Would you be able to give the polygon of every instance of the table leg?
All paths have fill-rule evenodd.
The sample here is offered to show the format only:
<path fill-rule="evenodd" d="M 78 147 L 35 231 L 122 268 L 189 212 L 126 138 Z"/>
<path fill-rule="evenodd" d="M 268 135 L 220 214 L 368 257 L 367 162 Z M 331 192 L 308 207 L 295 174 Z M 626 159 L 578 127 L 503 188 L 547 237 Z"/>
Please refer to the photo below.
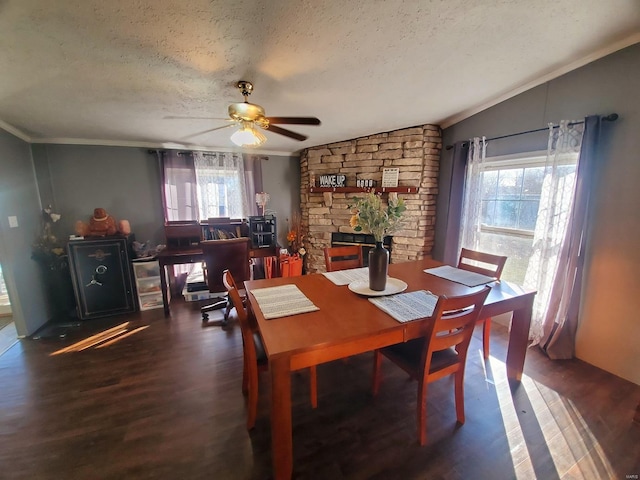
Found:
<path fill-rule="evenodd" d="M 168 295 L 167 291 L 166 266 L 164 263 L 159 263 L 159 269 L 161 289 L 163 302 L 164 312 L 165 316 L 170 315 Z"/>
<path fill-rule="evenodd" d="M 271 419 L 272 441 L 272 456 L 274 480 L 290 480 L 292 476 L 293 466 L 292 425 L 291 398 L 291 382 L 290 359 L 286 357 L 270 359 L 271 389 Z"/>
<path fill-rule="evenodd" d="M 533 303 L 533 295 L 524 307 L 513 311 L 506 363 L 508 380 L 517 382 L 521 381 L 526 353 L 528 346 Z"/>

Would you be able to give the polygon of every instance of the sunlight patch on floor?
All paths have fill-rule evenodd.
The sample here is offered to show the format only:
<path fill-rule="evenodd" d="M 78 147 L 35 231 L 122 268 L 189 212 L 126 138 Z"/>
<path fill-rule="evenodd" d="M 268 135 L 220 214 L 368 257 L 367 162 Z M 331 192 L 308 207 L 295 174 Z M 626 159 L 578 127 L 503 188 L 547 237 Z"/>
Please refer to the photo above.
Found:
<path fill-rule="evenodd" d="M 494 375 L 494 381 L 496 392 L 504 427 L 506 433 L 512 459 L 514 469 L 517 479 L 527 480 L 536 477 L 535 471 L 528 452 L 526 443 L 512 399 L 510 386 L 506 376 L 506 365 L 491 355 L 489 359 L 491 369 Z"/>
<path fill-rule="evenodd" d="M 148 325 L 129 330 L 129 322 L 124 323 L 116 326 L 82 340 L 71 345 L 51 353 L 50 356 L 66 353 L 83 351 L 92 347 L 101 348 L 111 345 L 129 336 L 148 328 Z"/>
<path fill-rule="evenodd" d="M 538 424 L 531 426 L 542 434 L 557 475 L 561 478 L 580 461 L 584 462 L 583 469 L 588 465 L 588 471 L 583 472 L 588 476 L 593 475 L 595 471 L 610 479 L 616 475 L 602 448 L 571 400 L 562 397 L 555 391 L 523 374 L 520 388 L 524 388 L 532 411 L 525 414 L 534 414 Z M 502 417 L 510 448 L 516 479 L 525 479 L 536 478 L 537 474 L 529 454 L 529 448 L 541 448 L 530 439 L 527 439 L 514 403 L 509 383 L 506 376 L 506 364 L 493 357 L 489 357 L 490 368 L 494 375 L 494 381 Z"/>
<path fill-rule="evenodd" d="M 0 328 L 0 356 L 16 343 L 18 342 L 17 332 L 15 326 L 14 322 L 9 322 L 7 325 Z"/>

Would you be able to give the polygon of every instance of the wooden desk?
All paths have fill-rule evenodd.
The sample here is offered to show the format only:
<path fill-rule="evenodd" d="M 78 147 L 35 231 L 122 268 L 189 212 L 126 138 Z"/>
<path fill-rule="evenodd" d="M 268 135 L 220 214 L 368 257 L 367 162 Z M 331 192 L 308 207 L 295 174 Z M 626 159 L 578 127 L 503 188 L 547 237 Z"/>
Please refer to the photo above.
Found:
<path fill-rule="evenodd" d="M 254 312 L 270 365 L 271 389 L 271 420 L 274 479 L 290 479 L 292 475 L 293 457 L 291 403 L 291 372 L 296 370 L 403 342 L 421 335 L 421 323 L 428 320 L 400 323 L 379 309 L 365 298 L 356 295 L 345 286 L 337 286 L 321 274 L 245 282 L 250 307 Z M 484 318 L 513 311 L 513 317 L 506 363 L 508 378 L 518 383 L 521 379 L 528 340 L 528 335 L 535 292 L 503 282 L 493 287 L 480 315 Z M 251 291 L 259 288 L 294 283 L 320 310 L 314 312 L 270 320 L 265 319 Z M 389 276 L 407 281 L 409 291 L 425 289 L 439 295 L 460 295 L 476 291 L 483 286 L 471 288 L 424 273 L 424 269 L 442 265 L 435 261 L 426 259 L 419 261 L 389 265 Z"/>
<path fill-rule="evenodd" d="M 194 248 L 179 249 L 166 249 L 160 252 L 157 257 L 159 264 L 161 287 L 165 317 L 170 315 L 170 310 L 168 292 L 168 285 L 166 271 L 166 266 L 194 263 L 201 263 L 203 260 L 203 251 L 198 247 Z M 250 249 L 250 258 L 261 258 L 271 256 L 278 256 L 279 247 L 269 247 L 267 248 Z"/>

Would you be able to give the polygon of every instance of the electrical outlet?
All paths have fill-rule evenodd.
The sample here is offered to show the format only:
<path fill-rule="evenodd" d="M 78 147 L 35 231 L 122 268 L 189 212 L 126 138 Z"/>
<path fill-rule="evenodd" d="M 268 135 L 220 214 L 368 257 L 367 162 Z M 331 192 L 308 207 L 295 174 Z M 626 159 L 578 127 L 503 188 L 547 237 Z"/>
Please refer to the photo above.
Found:
<path fill-rule="evenodd" d="M 17 216 L 10 216 L 8 217 L 9 227 L 12 228 L 16 228 L 18 227 L 18 223 Z"/>

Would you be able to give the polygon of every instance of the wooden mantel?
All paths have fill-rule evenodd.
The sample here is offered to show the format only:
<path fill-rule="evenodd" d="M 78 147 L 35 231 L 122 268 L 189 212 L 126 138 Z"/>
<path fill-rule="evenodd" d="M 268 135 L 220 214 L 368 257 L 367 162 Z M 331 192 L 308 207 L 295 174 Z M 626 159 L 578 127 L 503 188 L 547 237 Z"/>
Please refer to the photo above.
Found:
<path fill-rule="evenodd" d="M 309 187 L 309 193 L 323 193 L 327 192 L 336 193 L 356 193 L 361 192 L 384 193 L 394 192 L 399 193 L 418 193 L 418 187 L 412 186 L 399 186 L 397 187 Z"/>

